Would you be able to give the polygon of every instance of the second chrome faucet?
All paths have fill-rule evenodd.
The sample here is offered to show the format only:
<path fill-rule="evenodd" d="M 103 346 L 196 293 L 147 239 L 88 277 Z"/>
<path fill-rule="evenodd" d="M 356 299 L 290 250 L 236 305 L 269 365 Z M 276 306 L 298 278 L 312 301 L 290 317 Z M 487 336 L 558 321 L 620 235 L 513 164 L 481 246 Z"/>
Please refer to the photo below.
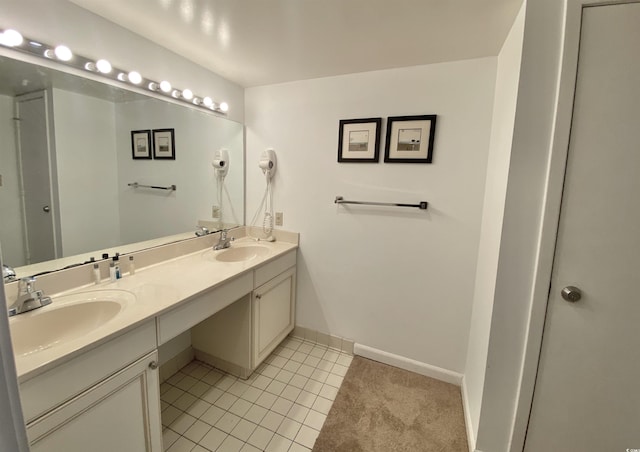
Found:
<path fill-rule="evenodd" d="M 234 239 L 234 238 L 228 236 L 228 230 L 223 228 L 220 232 L 220 236 L 219 241 L 213 248 L 215 250 L 220 250 L 228 248 L 231 246 L 231 241 L 235 240 Z"/>

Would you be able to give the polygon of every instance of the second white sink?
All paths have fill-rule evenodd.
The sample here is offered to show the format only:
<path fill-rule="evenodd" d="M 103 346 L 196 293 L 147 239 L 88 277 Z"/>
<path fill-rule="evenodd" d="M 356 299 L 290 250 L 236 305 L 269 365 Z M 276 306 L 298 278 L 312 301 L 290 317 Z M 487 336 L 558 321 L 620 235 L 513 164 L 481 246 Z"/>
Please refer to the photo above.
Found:
<path fill-rule="evenodd" d="M 212 260 L 222 262 L 241 262 L 250 260 L 259 257 L 264 257 L 270 253 L 270 248 L 261 245 L 251 244 L 234 244 L 229 248 L 217 251 L 215 250 L 209 250 L 203 253 L 203 257 L 208 260 Z"/>
<path fill-rule="evenodd" d="M 222 262 L 236 262 L 249 260 L 258 257 L 266 256 L 269 252 L 269 248 L 258 245 L 248 245 L 242 246 L 228 248 L 219 252 L 215 255 L 215 259 Z"/>

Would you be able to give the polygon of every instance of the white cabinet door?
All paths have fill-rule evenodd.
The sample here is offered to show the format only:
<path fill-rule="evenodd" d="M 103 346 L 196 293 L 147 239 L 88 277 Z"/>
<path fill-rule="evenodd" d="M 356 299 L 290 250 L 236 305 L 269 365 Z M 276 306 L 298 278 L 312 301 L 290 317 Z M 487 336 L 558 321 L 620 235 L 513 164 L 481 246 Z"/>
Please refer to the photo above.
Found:
<path fill-rule="evenodd" d="M 254 368 L 269 355 L 294 327 L 295 319 L 295 280 L 296 272 L 295 268 L 291 268 L 253 291 L 253 314 Z"/>
<path fill-rule="evenodd" d="M 31 445 L 31 452 L 49 452 L 54 451 L 77 452 L 139 452 L 143 451 L 162 452 L 162 443 L 157 362 L 157 352 L 154 352 L 115 374 L 47 414 L 27 425 L 27 432 Z"/>

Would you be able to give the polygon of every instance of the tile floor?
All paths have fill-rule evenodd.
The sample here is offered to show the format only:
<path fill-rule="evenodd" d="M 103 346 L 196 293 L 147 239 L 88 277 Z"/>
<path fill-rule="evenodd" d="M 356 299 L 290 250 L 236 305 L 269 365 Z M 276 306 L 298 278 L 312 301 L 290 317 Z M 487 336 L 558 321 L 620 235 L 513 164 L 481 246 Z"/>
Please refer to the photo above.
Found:
<path fill-rule="evenodd" d="M 311 450 L 352 360 L 352 356 L 331 348 L 289 336 L 247 380 L 239 379 L 198 361 L 193 361 L 160 385 L 164 449 L 168 452 L 307 452 Z"/>

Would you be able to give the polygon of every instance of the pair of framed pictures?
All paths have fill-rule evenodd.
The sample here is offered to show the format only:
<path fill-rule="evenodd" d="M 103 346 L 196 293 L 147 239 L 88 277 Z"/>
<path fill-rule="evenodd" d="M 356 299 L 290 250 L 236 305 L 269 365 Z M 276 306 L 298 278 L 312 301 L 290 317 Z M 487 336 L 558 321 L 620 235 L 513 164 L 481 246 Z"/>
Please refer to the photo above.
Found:
<path fill-rule="evenodd" d="M 132 151 L 132 159 L 146 159 L 175 160 L 175 146 L 174 129 L 156 129 L 152 130 L 141 130 L 131 131 Z"/>
<path fill-rule="evenodd" d="M 385 148 L 384 163 L 431 163 L 432 159 L 436 121 L 436 115 L 420 115 L 418 116 L 407 116 L 389 117 L 387 121 L 387 130 Z M 362 119 L 340 120 L 338 162 L 369 162 L 378 163 L 379 157 L 382 118 L 368 118 Z"/>

